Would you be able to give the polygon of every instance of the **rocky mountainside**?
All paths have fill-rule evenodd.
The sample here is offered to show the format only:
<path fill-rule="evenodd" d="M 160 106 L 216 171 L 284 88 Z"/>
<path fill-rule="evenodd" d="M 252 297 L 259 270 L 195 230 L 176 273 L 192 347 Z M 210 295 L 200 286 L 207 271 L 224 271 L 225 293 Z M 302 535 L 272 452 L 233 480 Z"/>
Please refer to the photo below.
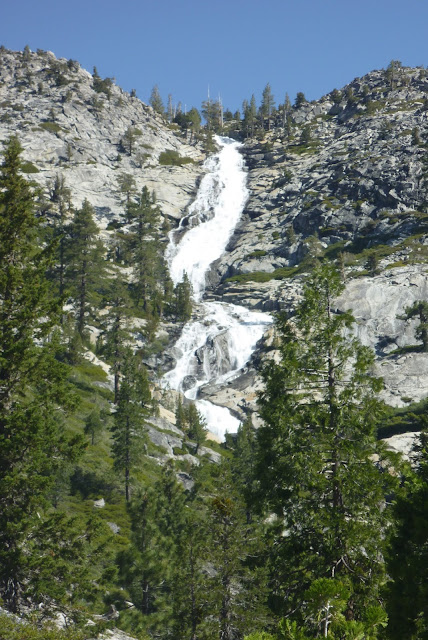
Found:
<path fill-rule="evenodd" d="M 2 50 L 0 54 L 0 142 L 4 141 L 13 134 L 17 134 L 23 147 L 28 172 L 37 183 L 46 188 L 60 173 L 71 191 L 74 205 L 79 207 L 85 198 L 95 207 L 100 228 L 104 229 L 123 209 L 124 196 L 120 178 L 125 174 L 133 177 L 137 191 L 146 186 L 154 192 L 164 215 L 179 218 L 194 196 L 198 179 L 202 172 L 200 161 L 203 157 L 200 147 L 188 144 L 177 135 L 175 126 L 168 127 L 163 119 L 150 107 L 121 89 L 109 78 L 103 80 L 83 69 L 73 60 L 58 59 L 50 52 L 25 53 Z M 168 150 L 176 152 L 180 158 L 185 158 L 187 163 L 175 167 L 159 164 L 159 155 Z"/>
<path fill-rule="evenodd" d="M 414 348 L 416 320 L 408 322 L 398 318 L 407 304 L 427 298 L 426 272 L 428 215 L 428 159 L 428 79 L 424 68 L 406 68 L 395 65 L 387 70 L 374 71 L 311 103 L 302 100 L 293 107 L 285 105 L 273 114 L 269 129 L 244 142 L 242 149 L 248 168 L 249 199 L 240 223 L 223 257 L 214 265 L 209 277 L 209 297 L 267 311 L 292 308 L 299 295 L 304 274 L 318 257 L 338 260 L 348 287 L 337 305 L 354 310 L 361 339 L 376 350 L 379 373 L 386 379 L 385 400 L 396 407 L 425 398 L 428 375 L 428 355 Z M 16 132 L 23 146 L 28 175 L 45 189 L 62 174 L 77 206 L 86 198 L 94 205 L 102 236 L 107 243 L 126 196 L 125 178 L 130 176 L 139 191 L 144 186 L 154 191 L 163 216 L 173 222 L 183 217 L 204 172 L 202 144 L 190 141 L 154 110 L 115 85 L 113 81 L 85 71 L 73 60 L 57 59 L 51 52 L 13 52 L 0 50 L 0 142 Z M 203 387 L 202 394 L 219 404 L 230 407 L 240 418 L 254 409 L 258 384 L 254 366 L 258 353 L 244 374 L 221 388 Z M 172 414 L 164 412 L 167 435 L 160 428 L 153 440 L 168 451 L 181 446 L 171 428 Z M 159 163 L 162 153 L 173 151 L 180 160 L 179 165 Z M 169 351 L 163 361 L 172 362 Z"/>
<path fill-rule="evenodd" d="M 398 317 L 416 300 L 427 300 L 426 264 L 428 248 L 428 79 L 424 68 L 397 68 L 375 71 L 353 81 L 341 91 L 336 90 L 317 101 L 290 108 L 287 119 L 279 112 L 271 129 L 259 140 L 249 139 L 244 142 L 243 152 L 249 169 L 248 180 L 250 195 L 241 223 L 229 245 L 228 251 L 211 272 L 211 292 L 214 297 L 262 310 L 292 309 L 301 289 L 301 280 L 316 258 L 336 259 L 347 282 L 346 291 L 338 303 L 339 307 L 353 309 L 360 339 L 376 351 L 379 374 L 385 378 L 384 398 L 390 405 L 402 407 L 425 397 L 428 379 L 428 354 L 414 350 L 416 321 L 407 322 Z M 234 399 L 242 409 L 254 408 L 255 374 L 249 372 L 226 389 L 208 389 L 209 394 L 216 392 L 217 401 L 233 405 Z"/>

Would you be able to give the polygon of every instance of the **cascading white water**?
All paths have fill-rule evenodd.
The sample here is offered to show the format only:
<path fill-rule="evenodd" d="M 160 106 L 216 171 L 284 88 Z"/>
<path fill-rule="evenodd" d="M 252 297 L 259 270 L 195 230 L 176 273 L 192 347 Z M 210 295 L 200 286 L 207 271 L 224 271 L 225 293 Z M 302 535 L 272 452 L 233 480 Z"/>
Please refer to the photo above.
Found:
<path fill-rule="evenodd" d="M 192 227 L 177 244 L 170 242 L 166 255 L 172 279 L 175 285 L 182 280 L 185 271 L 191 281 L 195 301 L 200 301 L 205 289 L 205 276 L 212 263 L 222 255 L 241 215 L 248 196 L 243 159 L 237 149 L 239 144 L 229 139 L 216 137 L 217 142 L 222 146 L 220 153 L 208 159 L 205 166 L 208 171 L 201 182 L 196 199 L 189 209 L 188 219 Z"/>
<path fill-rule="evenodd" d="M 243 159 L 238 150 L 240 144 L 227 138 L 215 137 L 221 151 L 206 162 L 207 173 L 202 180 L 197 196 L 186 218 L 189 229 L 177 244 L 174 239 L 175 232 L 171 232 L 167 256 L 172 279 L 175 285 L 181 281 L 186 271 L 193 288 L 195 302 L 199 302 L 205 290 L 205 277 L 212 263 L 222 255 L 241 215 L 248 195 Z M 253 312 L 239 306 L 217 302 L 205 302 L 198 305 L 198 315 L 201 319 L 186 324 L 180 337 L 175 346 L 177 357 L 176 367 L 164 376 L 164 383 L 177 390 L 184 391 L 186 397 L 195 401 L 199 387 L 207 383 L 219 384 L 236 376 L 248 361 L 257 343 L 272 320 L 269 314 Z M 240 422 L 226 408 L 217 406 L 205 400 L 198 400 L 196 404 L 199 411 L 204 417 L 210 430 L 223 439 L 226 432 L 236 432 Z"/>

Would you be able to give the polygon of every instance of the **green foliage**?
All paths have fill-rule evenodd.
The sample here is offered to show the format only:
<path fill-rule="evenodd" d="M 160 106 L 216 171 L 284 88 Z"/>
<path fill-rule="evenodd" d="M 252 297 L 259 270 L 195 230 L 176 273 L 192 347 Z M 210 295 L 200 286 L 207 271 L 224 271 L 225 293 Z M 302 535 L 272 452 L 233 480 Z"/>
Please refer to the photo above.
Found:
<path fill-rule="evenodd" d="M 62 130 L 61 126 L 54 122 L 48 121 L 40 123 L 39 127 L 44 130 L 48 131 L 48 132 L 57 134 L 58 133 Z"/>
<path fill-rule="evenodd" d="M 347 333 L 355 321 L 349 312 L 335 313 L 333 300 L 343 289 L 339 275 L 329 266 L 317 267 L 307 282 L 293 321 L 282 315 L 277 320 L 280 360 L 269 362 L 262 371 L 266 389 L 260 394 L 260 414 L 266 424 L 257 431 L 259 446 L 258 478 L 265 510 L 277 514 L 272 529 L 275 550 L 272 566 L 274 590 L 279 604 L 287 592 L 286 610 L 295 608 L 303 616 L 304 593 L 315 580 L 333 575 L 350 589 L 354 618 L 361 618 L 367 604 L 377 597 L 384 577 L 384 569 L 381 552 L 390 512 L 379 509 L 386 491 L 391 490 L 392 478 L 383 476 L 372 462 L 375 455 L 388 464 L 386 454 L 375 438 L 376 423 L 382 415 L 382 406 L 376 397 L 383 384 L 370 374 L 374 354 Z"/>
<path fill-rule="evenodd" d="M 147 374 L 135 356 L 128 350 L 125 356 L 122 369 L 122 378 L 118 396 L 117 408 L 114 417 L 114 423 L 112 429 L 112 453 L 114 461 L 114 468 L 124 476 L 125 494 L 126 501 L 130 502 L 131 474 L 141 462 L 145 440 L 144 436 L 145 428 L 145 423 L 144 419 L 148 412 L 147 407 L 151 398 Z"/>
<path fill-rule="evenodd" d="M 424 352 L 428 352 L 428 302 L 419 300 L 414 302 L 412 305 L 405 308 L 405 313 L 402 319 L 407 320 L 417 317 L 420 322 L 415 331 L 416 338 L 422 340 L 422 347 Z"/>
<path fill-rule="evenodd" d="M 104 249 L 98 237 L 98 228 L 94 219 L 94 210 L 91 204 L 85 199 L 81 208 L 76 210 L 70 224 L 67 229 L 66 260 L 67 264 L 65 272 L 65 278 L 68 284 L 71 297 L 75 304 L 77 317 L 76 326 L 78 333 L 82 337 L 88 322 L 88 316 L 92 308 L 92 304 L 97 298 L 97 292 L 103 279 L 104 265 Z"/>
<path fill-rule="evenodd" d="M 175 320 L 181 322 L 186 322 L 191 319 L 193 305 L 192 304 L 192 297 L 193 289 L 186 272 L 184 272 L 182 281 L 177 284 L 174 288 L 171 302 L 168 310 L 169 314 L 174 316 Z"/>
<path fill-rule="evenodd" d="M 194 159 L 187 157 L 181 157 L 177 151 L 173 150 L 167 150 L 162 152 L 159 156 L 159 164 L 169 166 L 181 166 L 185 164 L 194 163 Z"/>
<path fill-rule="evenodd" d="M 45 626 L 41 629 L 38 625 L 25 621 L 16 619 L 10 616 L 4 614 L 0 614 L 0 637 L 4 640 L 86 640 L 87 634 L 79 629 L 70 629 L 60 630 L 54 626 L 51 627 Z"/>
<path fill-rule="evenodd" d="M 40 250 L 41 219 L 35 216 L 34 196 L 29 185 L 21 175 L 21 148 L 17 138 L 11 138 L 6 144 L 0 178 L 0 259 L 3 266 L 0 275 L 0 490 L 1 499 L 0 520 L 0 594 L 7 607 L 15 612 L 26 598 L 32 598 L 33 604 L 46 599 L 40 591 L 41 567 L 49 560 L 56 566 L 44 544 L 44 529 L 51 521 L 46 499 L 55 481 L 55 475 L 67 462 L 75 459 L 82 447 L 81 438 L 64 433 L 64 416 L 73 407 L 74 399 L 66 382 L 67 368 L 56 359 L 57 341 L 53 338 L 52 327 L 58 319 L 59 304 L 50 297 L 49 284 L 45 276 L 50 257 L 51 247 Z M 53 527 L 51 535 L 56 535 L 57 528 Z"/>
<path fill-rule="evenodd" d="M 426 575 L 428 570 L 426 549 L 427 543 L 427 511 L 426 507 L 428 499 L 427 415 L 423 414 L 423 428 L 416 447 L 417 461 L 415 471 L 407 474 L 403 490 L 398 494 L 394 507 L 394 514 L 396 518 L 396 528 L 392 536 L 388 557 L 388 568 L 391 578 L 389 585 L 388 604 L 389 621 L 388 636 L 393 640 L 405 637 L 420 639 L 426 637 L 428 626 L 427 593 Z"/>
<path fill-rule="evenodd" d="M 152 90 L 149 101 L 149 103 L 155 111 L 161 115 L 165 115 L 165 108 L 161 97 L 159 92 L 158 85 L 155 85 Z"/>
<path fill-rule="evenodd" d="M 122 146 L 131 156 L 134 150 L 136 141 L 142 134 L 141 130 L 136 127 L 129 126 L 126 130 L 123 137 L 121 141 Z"/>
<path fill-rule="evenodd" d="M 113 85 L 113 80 L 110 78 L 101 79 L 99 75 L 96 67 L 94 67 L 93 72 L 93 87 L 94 91 L 98 93 L 102 93 L 106 94 L 109 99 L 111 95 L 111 88 Z"/>
<path fill-rule="evenodd" d="M 21 167 L 21 171 L 24 173 L 36 173 L 40 172 L 36 165 L 29 161 L 27 162 L 22 163 Z"/>
<path fill-rule="evenodd" d="M 260 109 L 262 120 L 266 119 L 268 124 L 268 130 L 272 129 L 271 128 L 271 121 L 272 113 L 274 109 L 275 105 L 275 101 L 271 89 L 269 82 L 265 87 L 263 91 L 261 104 Z"/>
<path fill-rule="evenodd" d="M 296 96 L 295 102 L 294 104 L 295 108 L 299 108 L 300 107 L 307 102 L 307 101 L 303 92 L 298 92 Z"/>

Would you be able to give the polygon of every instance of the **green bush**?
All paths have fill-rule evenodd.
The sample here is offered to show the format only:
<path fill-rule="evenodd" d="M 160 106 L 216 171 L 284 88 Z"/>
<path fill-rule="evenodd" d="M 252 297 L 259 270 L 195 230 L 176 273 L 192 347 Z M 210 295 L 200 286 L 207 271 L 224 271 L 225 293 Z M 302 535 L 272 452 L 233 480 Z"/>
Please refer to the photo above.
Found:
<path fill-rule="evenodd" d="M 31 162 L 25 162 L 21 165 L 21 169 L 23 173 L 38 173 L 39 171 L 39 169 Z"/>
<path fill-rule="evenodd" d="M 264 250 L 256 250 L 246 256 L 248 258 L 256 258 L 265 256 L 268 253 Z"/>
<path fill-rule="evenodd" d="M 62 129 L 57 123 L 50 121 L 46 121 L 48 122 L 43 122 L 38 126 L 42 129 L 48 131 L 52 133 L 58 133 Z"/>
<path fill-rule="evenodd" d="M 166 150 L 160 154 L 159 159 L 159 164 L 163 165 L 176 166 L 180 166 L 185 164 L 194 163 L 194 160 L 188 157 L 181 157 L 176 150 Z"/>
<path fill-rule="evenodd" d="M 83 640 L 87 637 L 87 633 L 85 634 L 79 630 L 60 630 L 56 628 L 46 628 L 40 629 L 33 625 L 16 619 L 3 614 L 0 617 L 0 636 L 1 640 Z"/>

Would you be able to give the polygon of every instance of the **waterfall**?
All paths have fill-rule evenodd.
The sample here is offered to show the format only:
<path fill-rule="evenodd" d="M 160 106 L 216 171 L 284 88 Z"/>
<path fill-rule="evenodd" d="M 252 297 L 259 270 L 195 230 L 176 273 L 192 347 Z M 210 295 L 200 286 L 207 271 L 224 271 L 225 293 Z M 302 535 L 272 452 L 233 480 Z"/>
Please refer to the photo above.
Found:
<path fill-rule="evenodd" d="M 224 439 L 225 432 L 236 432 L 240 422 L 226 408 L 217 406 L 205 400 L 196 400 L 199 388 L 206 383 L 220 384 L 237 376 L 248 361 L 257 343 L 272 320 L 269 314 L 250 311 L 240 306 L 218 302 L 201 302 L 205 289 L 205 277 L 212 263 L 223 254 L 243 211 L 248 195 L 243 158 L 238 150 L 240 145 L 231 139 L 215 136 L 221 151 L 206 161 L 205 166 L 207 172 L 201 183 L 196 197 L 186 217 L 182 219 L 178 231 L 172 231 L 166 255 L 174 285 L 180 282 L 186 271 L 193 288 L 194 301 L 198 303 L 196 313 L 197 319 L 186 324 L 180 337 L 175 346 L 177 361 L 175 368 L 164 376 L 164 383 L 174 389 L 182 391 L 187 398 L 195 400 L 198 411 L 203 415 L 210 431 Z"/>

